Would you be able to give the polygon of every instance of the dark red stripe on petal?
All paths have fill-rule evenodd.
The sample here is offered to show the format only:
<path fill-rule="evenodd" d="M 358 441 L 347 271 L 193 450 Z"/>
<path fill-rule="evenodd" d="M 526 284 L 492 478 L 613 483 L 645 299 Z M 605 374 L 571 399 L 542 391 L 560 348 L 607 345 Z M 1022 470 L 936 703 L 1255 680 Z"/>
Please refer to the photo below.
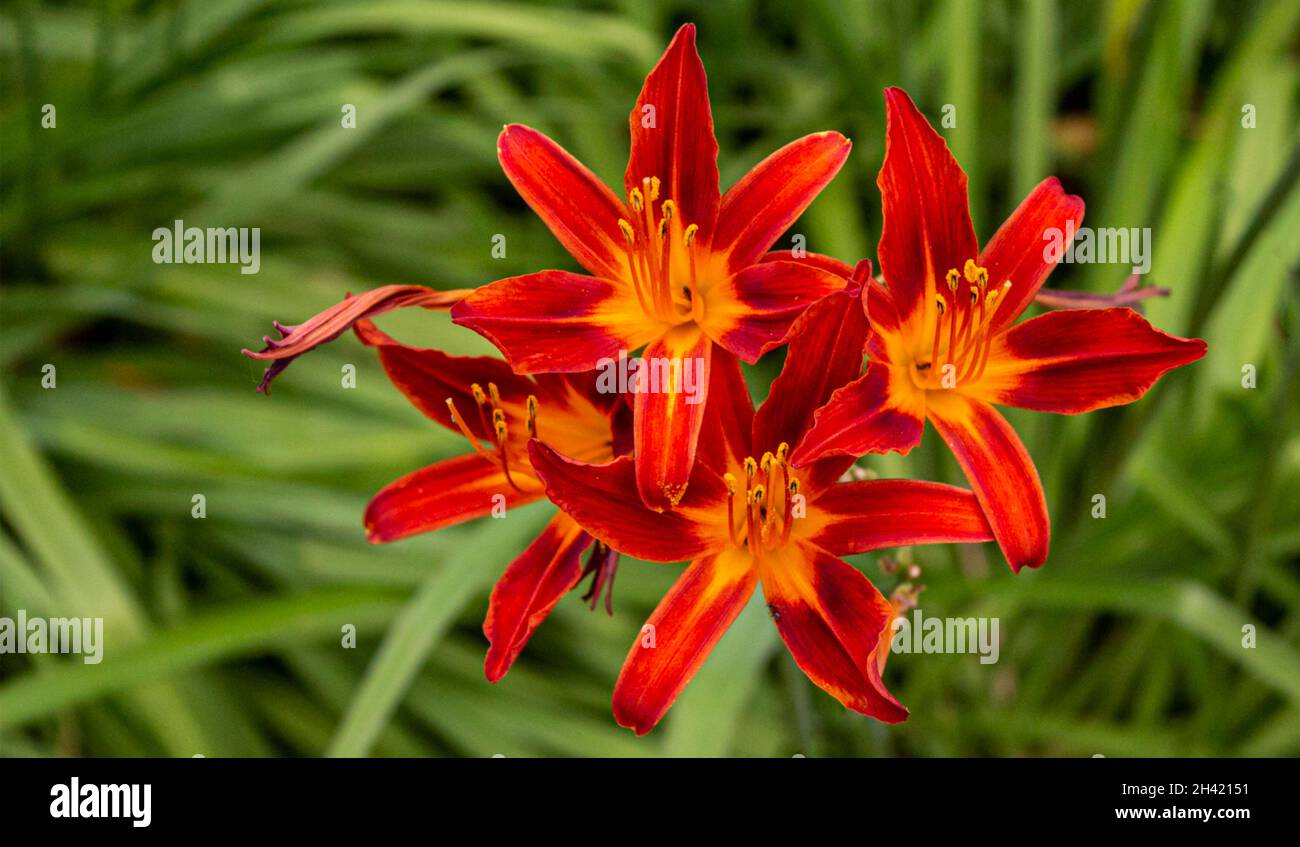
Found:
<path fill-rule="evenodd" d="M 786 342 L 796 321 L 808 307 L 827 295 L 845 289 L 848 280 L 809 263 L 777 261 L 752 265 L 704 293 L 704 314 L 700 325 L 720 344 L 752 365 L 766 352 Z"/>
<path fill-rule="evenodd" d="M 1152 327 L 1142 316 L 1127 308 L 1050 312 L 1015 326 L 994 343 L 985 375 L 968 392 L 994 403 L 1048 412 L 1076 414 L 1132 402 L 1142 396 L 1166 372 L 1202 358 L 1207 350 L 1204 340 L 1175 337 Z"/>
<path fill-rule="evenodd" d="M 1018 572 L 1023 567 L 1040 567 L 1046 559 L 1050 544 L 1050 524 L 1045 497 L 1036 467 L 1015 431 L 1000 413 L 987 403 L 950 392 L 943 392 L 930 399 L 928 417 L 955 455 L 985 512 L 997 540 L 1013 571 Z"/>
<path fill-rule="evenodd" d="M 546 485 L 547 496 L 592 535 L 616 550 L 644 560 L 669 562 L 689 560 L 707 552 L 715 543 L 708 529 L 694 519 L 694 510 L 687 508 L 661 513 L 648 509 L 637 495 L 634 465 L 631 456 L 603 465 L 591 465 L 569 460 L 541 442 L 533 441 L 529 447 L 534 470 Z M 698 487 L 716 498 L 719 493 L 715 485 Z M 693 505 L 691 498 L 698 496 L 694 487 L 682 507 Z"/>
<path fill-rule="evenodd" d="M 536 480 L 516 473 L 513 480 L 523 491 L 512 487 L 498 468 L 476 453 L 439 462 L 408 474 L 385 486 L 369 503 L 364 518 L 368 540 L 378 543 L 394 541 L 424 532 L 429 532 L 489 514 L 498 503 L 508 509 L 536 500 L 543 494 Z"/>
<path fill-rule="evenodd" d="M 708 401 L 697 450 L 697 464 L 720 476 L 730 471 L 734 473 L 744 458 L 753 454 L 751 435 L 754 419 L 753 401 L 738 360 L 724 349 L 713 349 L 709 366 L 710 382 Z"/>
<path fill-rule="evenodd" d="M 877 650 L 883 637 L 888 637 L 893 614 L 892 606 L 862 573 L 834 556 L 810 546 L 790 546 L 778 558 L 764 559 L 760 567 L 761 581 L 770 612 L 783 639 L 799 667 L 816 684 L 848 708 L 890 724 L 905 720 L 909 712 L 887 691 L 881 678 Z"/>
<path fill-rule="evenodd" d="M 661 332 L 663 326 L 646 318 L 631 288 L 623 282 L 552 270 L 497 281 L 476 290 L 451 310 L 454 323 L 474 329 L 496 345 L 518 373 L 583 371 L 596 369 L 601 359 L 617 357 L 619 352 L 642 346 Z"/>
<path fill-rule="evenodd" d="M 686 24 L 680 28 L 658 63 L 647 77 L 630 117 L 631 152 L 625 178 L 626 191 L 641 187 L 643 179 L 658 178 L 661 182 L 659 200 L 673 199 L 683 222 L 700 226 L 701 241 L 706 244 L 712 237 L 720 199 L 717 159 L 718 147 L 714 134 L 705 70 L 696 49 L 694 24 Z"/>
<path fill-rule="evenodd" d="M 1053 228 L 1065 238 L 1066 231 L 1075 232 L 1084 218 L 1084 201 L 1078 196 L 1066 194 L 1054 176 L 1037 185 L 998 230 L 985 247 L 978 263 L 987 269 L 990 285 L 996 288 L 1009 279 L 1013 284 L 991 325 L 991 331 L 996 332 L 1012 324 L 1029 305 L 1060 258 L 1050 261 L 1045 258 L 1050 242 L 1045 237 Z"/>
<path fill-rule="evenodd" d="M 833 485 L 809 507 L 817 510 L 819 529 L 808 539 L 832 554 L 844 556 L 886 548 L 935 543 L 979 543 L 993 540 L 992 530 L 977 499 L 966 489 L 938 483 L 906 480 L 874 480 Z"/>
<path fill-rule="evenodd" d="M 882 195 L 883 221 L 878 254 L 884 278 L 895 297 L 900 314 L 905 320 L 950 268 L 962 269 L 966 260 L 975 258 L 979 250 L 970 217 L 967 194 L 967 177 L 949 151 L 945 141 L 924 118 L 908 95 L 898 87 L 885 90 L 887 120 L 885 157 L 877 182 Z"/>
<path fill-rule="evenodd" d="M 637 458 L 637 488 L 646 506 L 658 510 L 670 509 L 680 501 L 690 480 L 707 403 L 712 341 L 692 325 L 674 330 L 645 349 L 637 373 L 638 388 L 634 402 L 634 451 Z"/>
<path fill-rule="evenodd" d="M 642 736 L 654 728 L 701 666 L 716 643 L 730 626 L 752 595 L 757 581 L 757 574 L 747 554 L 733 548 L 718 555 L 701 558 L 690 565 L 663 599 L 639 634 L 627 657 L 614 690 L 613 709 L 615 721 Z"/>
<path fill-rule="evenodd" d="M 838 132 L 823 132 L 806 136 L 790 143 L 773 153 L 748 172 L 722 197 L 716 234 L 712 243 L 713 251 L 728 254 L 728 266 L 733 272 L 756 262 L 794 222 L 838 172 L 850 154 L 851 142 Z"/>
<path fill-rule="evenodd" d="M 562 597 L 578 583 L 582 574 L 581 554 L 591 544 L 591 538 L 568 516 L 562 513 L 556 515 L 523 553 L 511 563 L 493 588 L 483 630 L 490 644 L 485 661 L 485 675 L 490 682 L 498 682 L 511 667 L 532 634 Z"/>
<path fill-rule="evenodd" d="M 626 245 L 617 221 L 629 215 L 621 200 L 586 167 L 547 136 L 529 127 L 513 124 L 503 128 L 498 140 L 498 158 L 506 175 L 522 197 L 580 264 L 596 277 L 623 278 L 627 274 Z"/>

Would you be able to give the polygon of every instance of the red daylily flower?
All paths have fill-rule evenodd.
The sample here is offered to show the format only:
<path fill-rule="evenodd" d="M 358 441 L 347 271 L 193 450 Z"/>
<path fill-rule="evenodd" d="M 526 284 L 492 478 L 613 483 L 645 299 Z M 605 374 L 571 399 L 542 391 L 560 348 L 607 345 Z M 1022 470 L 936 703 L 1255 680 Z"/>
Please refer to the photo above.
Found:
<path fill-rule="evenodd" d="M 1038 472 L 1020 440 L 995 404 L 1072 415 L 1138 400 L 1165 372 L 1203 357 L 1206 343 L 1164 334 L 1128 307 L 1051 312 L 1016 325 L 1055 264 L 1044 257 L 1045 233 L 1082 222 L 1084 204 L 1051 177 L 1036 187 L 980 252 L 969 214 L 965 175 L 944 142 L 901 89 L 887 89 L 887 149 L 878 180 L 883 199 L 883 224 L 879 252 L 885 286 L 872 285 L 870 362 L 866 373 L 833 396 L 799 447 L 799 462 L 810 463 L 828 455 L 897 451 L 905 454 L 920 441 L 927 418 L 951 448 L 987 515 L 1012 570 L 1040 566 L 1047 557 L 1050 535 L 1048 512 Z"/>
<path fill-rule="evenodd" d="M 828 296 L 799 319 L 782 373 L 773 383 L 768 400 L 755 412 L 736 357 L 722 350 L 715 354 L 709 407 L 692 483 L 676 510 L 661 514 L 626 493 L 634 484 L 634 464 L 629 456 L 600 466 L 567 459 L 536 439 L 529 445 L 534 467 L 551 499 L 594 536 L 620 552 L 655 561 L 694 560 L 658 606 L 627 658 L 615 688 L 613 708 L 617 722 L 643 735 L 658 723 L 761 582 L 769 611 L 799 667 L 817 684 L 849 708 L 893 724 L 905 719 L 908 711 L 888 692 L 881 678 L 891 634 L 893 607 L 861 572 L 839 557 L 882 548 L 928 543 L 988 541 L 993 532 L 971 492 L 942 484 L 901 480 L 837 482 L 855 459 L 831 456 L 794 469 L 789 451 L 811 424 L 814 411 L 838 387 L 859 375 L 868 326 L 859 298 L 870 265 L 863 263 L 854 288 Z"/>
<path fill-rule="evenodd" d="M 541 375 L 533 379 L 514 374 L 504 361 L 487 357 L 463 357 L 402 345 L 377 329 L 369 320 L 361 320 L 354 329 L 363 342 L 378 349 L 381 362 L 391 381 L 419 411 L 444 427 L 463 434 L 475 451 L 419 469 L 388 484 L 370 501 L 365 514 L 366 535 L 371 542 L 389 542 L 485 516 L 498 507 L 513 508 L 545 497 L 544 489 L 530 463 L 527 447 L 530 437 L 552 444 L 565 453 L 592 462 L 608 461 L 630 450 L 630 410 L 618 396 L 596 393 L 594 374 Z M 531 635 L 563 595 L 590 573 L 594 574 L 588 596 L 594 606 L 602 590 L 610 592 L 618 555 L 597 542 L 584 569 L 580 559 L 593 540 L 567 515 L 559 511 L 526 550 L 510 564 L 492 591 L 483 628 L 490 645 L 485 662 L 485 676 L 494 683 L 505 675 Z"/>
<path fill-rule="evenodd" d="M 715 344 L 751 363 L 782 342 L 794 321 L 810 303 L 843 286 L 842 280 L 809 263 L 759 261 L 784 230 L 800 215 L 845 162 L 851 143 L 839 133 L 825 132 L 798 139 L 766 158 L 721 197 L 711 113 L 704 69 L 696 50 L 694 25 L 684 25 L 647 78 L 631 116 L 631 151 L 621 199 L 553 140 L 526 126 L 507 125 L 498 139 L 498 155 L 507 178 L 589 275 L 553 270 L 500 280 L 475 291 L 451 311 L 455 322 L 478 331 L 498 346 L 517 373 L 587 371 L 623 352 L 645 347 L 642 359 L 674 367 L 694 359 L 706 373 Z M 672 379 L 666 387 L 635 393 L 636 486 L 647 506 L 659 510 L 670 508 L 683 496 L 693 465 L 708 394 L 691 397 Z"/>

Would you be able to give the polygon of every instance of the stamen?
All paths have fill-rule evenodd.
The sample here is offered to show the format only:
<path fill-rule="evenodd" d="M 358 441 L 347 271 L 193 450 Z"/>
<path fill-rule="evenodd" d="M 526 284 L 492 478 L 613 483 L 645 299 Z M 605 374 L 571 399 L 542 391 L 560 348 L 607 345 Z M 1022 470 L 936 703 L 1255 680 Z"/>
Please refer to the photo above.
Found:
<path fill-rule="evenodd" d="M 509 465 L 507 450 L 507 439 L 508 433 L 504 410 L 495 409 L 493 414 L 494 428 L 501 468 L 509 485 L 517 491 L 521 491 L 513 480 Z"/>
<path fill-rule="evenodd" d="M 798 496 L 800 489 L 799 480 L 797 478 L 788 480 L 786 490 L 788 493 L 786 500 L 786 506 L 784 512 L 784 524 L 782 529 L 781 544 L 784 547 L 788 542 L 791 534 L 793 523 L 793 505 L 795 497 Z"/>
<path fill-rule="evenodd" d="M 739 546 L 735 531 L 735 522 L 733 505 L 737 489 L 737 481 L 733 474 L 729 473 L 724 473 L 724 482 L 727 488 L 727 523 L 729 539 L 733 546 Z"/>
<path fill-rule="evenodd" d="M 445 401 L 450 413 L 452 421 L 479 455 L 486 459 L 492 464 L 496 465 L 496 457 L 482 446 L 476 436 L 470 431 L 463 418 L 458 411 L 453 399 L 449 397 Z"/>
<path fill-rule="evenodd" d="M 526 404 L 527 408 L 527 429 L 531 438 L 537 438 L 537 421 L 536 421 L 539 404 L 536 396 L 530 394 L 527 398 Z"/>

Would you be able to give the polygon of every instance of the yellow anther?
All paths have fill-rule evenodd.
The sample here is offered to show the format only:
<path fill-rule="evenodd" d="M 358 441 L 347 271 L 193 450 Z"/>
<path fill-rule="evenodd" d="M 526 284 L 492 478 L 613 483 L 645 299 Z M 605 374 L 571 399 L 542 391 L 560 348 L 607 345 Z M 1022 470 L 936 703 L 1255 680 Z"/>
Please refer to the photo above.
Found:
<path fill-rule="evenodd" d="M 789 481 L 789 491 L 791 495 L 798 495 L 800 488 L 799 480 L 796 478 Z"/>
<path fill-rule="evenodd" d="M 763 453 L 759 466 L 763 473 L 766 474 L 770 472 L 771 466 L 774 459 L 773 455 L 770 451 Z"/>
<path fill-rule="evenodd" d="M 783 441 L 778 445 L 778 449 L 776 455 L 777 460 L 783 464 L 787 463 L 790 447 L 788 443 Z"/>
<path fill-rule="evenodd" d="M 744 472 L 748 478 L 752 479 L 758 471 L 758 463 L 751 457 L 747 457 L 743 463 Z"/>
<path fill-rule="evenodd" d="M 505 423 L 505 412 L 501 409 L 493 409 L 492 420 L 495 427 Z"/>
<path fill-rule="evenodd" d="M 527 427 L 530 437 L 536 437 L 537 430 L 536 425 L 536 418 L 539 405 L 536 396 L 530 394 L 527 398 Z"/>
<path fill-rule="evenodd" d="M 963 268 L 963 275 L 968 282 L 974 283 L 977 279 L 977 273 L 980 269 L 972 259 L 967 259 Z"/>
<path fill-rule="evenodd" d="M 667 199 L 662 203 L 661 211 L 663 219 L 670 220 L 674 217 L 675 211 L 675 204 L 673 200 Z"/>
<path fill-rule="evenodd" d="M 501 405 L 500 395 L 497 387 L 495 383 L 489 382 L 488 385 L 488 391 L 494 408 Z"/>
<path fill-rule="evenodd" d="M 726 472 L 723 477 L 729 496 L 734 496 L 737 489 L 737 481 L 734 475 L 729 472 Z"/>
<path fill-rule="evenodd" d="M 666 238 L 669 224 L 669 217 L 665 217 L 660 220 L 658 229 L 659 235 L 661 239 Z"/>
<path fill-rule="evenodd" d="M 486 401 L 486 396 L 478 383 L 473 383 L 471 386 L 471 390 L 474 400 L 481 405 Z"/>
<path fill-rule="evenodd" d="M 697 224 L 691 224 L 685 228 L 684 238 L 685 243 L 688 247 L 692 245 L 699 228 Z"/>
<path fill-rule="evenodd" d="M 936 297 L 936 305 L 940 316 L 944 315 L 945 307 L 945 300 L 941 297 Z"/>
<path fill-rule="evenodd" d="M 640 213 L 644 207 L 644 202 L 642 192 L 637 188 L 633 188 L 629 194 L 629 200 L 633 211 Z"/>
<path fill-rule="evenodd" d="M 946 280 L 948 287 L 951 291 L 955 292 L 959 284 L 961 276 L 959 272 L 955 269 L 948 269 L 946 276 Z"/>
<path fill-rule="evenodd" d="M 629 222 L 620 218 L 618 221 L 618 225 L 626 240 L 630 246 L 635 244 L 635 236 L 633 228 Z"/>
<path fill-rule="evenodd" d="M 655 201 L 659 195 L 661 183 L 660 179 L 657 177 L 649 177 L 649 198 L 651 202 Z"/>
<path fill-rule="evenodd" d="M 764 501 L 765 495 L 765 486 L 761 484 L 755 486 L 752 492 L 752 502 L 757 505 L 761 506 Z"/>

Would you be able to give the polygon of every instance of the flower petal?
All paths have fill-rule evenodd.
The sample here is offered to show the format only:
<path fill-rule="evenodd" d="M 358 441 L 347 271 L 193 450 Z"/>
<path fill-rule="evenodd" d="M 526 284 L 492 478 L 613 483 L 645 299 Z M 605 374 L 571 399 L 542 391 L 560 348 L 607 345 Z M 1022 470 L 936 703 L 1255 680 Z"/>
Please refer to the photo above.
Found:
<path fill-rule="evenodd" d="M 1031 303 L 1056 263 L 1045 258 L 1050 242 L 1044 238 L 1053 227 L 1062 234 L 1076 231 L 1084 216 L 1084 201 L 1080 197 L 1065 193 L 1056 177 L 1050 177 L 1036 186 L 987 243 L 978 263 L 988 270 L 990 285 L 997 286 L 1010 279 L 1012 286 L 991 324 L 991 331 L 996 332 L 1012 324 Z"/>
<path fill-rule="evenodd" d="M 601 180 L 558 144 L 537 130 L 516 123 L 503 128 L 498 140 L 498 158 L 507 177 L 522 197 L 572 255 L 595 277 L 624 278 L 627 272 L 625 240 L 618 226 L 618 219 L 629 217 L 624 204 Z"/>
<path fill-rule="evenodd" d="M 539 499 L 543 493 L 539 484 L 529 477 L 517 474 L 512 477 L 521 490 L 512 487 L 502 472 L 476 453 L 442 461 L 410 473 L 388 484 L 374 496 L 367 507 L 364 519 L 368 540 L 374 543 L 384 543 L 439 529 L 489 514 L 498 503 L 511 508 Z M 498 493 L 504 500 L 495 500 Z"/>
<path fill-rule="evenodd" d="M 677 510 L 661 513 L 647 508 L 635 494 L 635 471 L 632 457 L 624 457 L 604 465 L 593 465 L 572 461 L 535 439 L 529 446 L 533 469 L 545 484 L 547 496 L 592 535 L 616 550 L 643 560 L 669 562 L 690 560 L 709 552 L 716 544 L 719 531 L 700 521 L 712 498 L 726 504 L 720 481 L 706 482 L 709 476 L 701 473 Z M 720 506 L 715 522 L 725 540 L 725 527 Z"/>
<path fill-rule="evenodd" d="M 816 411 L 814 424 L 793 451 L 792 460 L 795 467 L 805 467 L 824 457 L 839 455 L 856 457 L 871 453 L 898 452 L 906 456 L 921 440 L 924 422 L 924 396 L 916 392 L 896 390 L 897 383 L 908 377 L 898 374 L 898 369 L 885 362 L 872 360 L 863 376 L 836 391 L 825 405 Z"/>
<path fill-rule="evenodd" d="M 613 710 L 616 721 L 641 736 L 654 728 L 701 666 L 712 649 L 752 596 L 757 580 L 757 573 L 749 556 L 735 547 L 719 554 L 700 558 L 690 565 L 662 600 L 639 634 L 626 659 L 614 690 Z"/>
<path fill-rule="evenodd" d="M 347 298 L 296 326 L 273 324 L 282 336 L 279 340 L 264 337 L 265 347 L 260 351 L 242 350 L 243 354 L 255 359 L 272 360 L 272 365 L 267 368 L 257 390 L 269 394 L 272 381 L 297 357 L 336 338 L 356 322 L 397 308 L 416 307 L 434 310 L 448 309 L 470 294 L 469 290 L 441 291 L 418 285 L 389 285 Z"/>
<path fill-rule="evenodd" d="M 941 136 L 929 124 L 906 93 L 897 87 L 885 90 L 887 120 L 885 157 L 877 182 L 882 195 L 883 222 L 878 254 L 884 278 L 896 299 L 901 317 L 906 321 L 927 296 L 933 297 L 935 283 L 951 268 L 963 269 L 965 261 L 978 255 L 978 246 L 969 214 L 966 177 Z"/>
<path fill-rule="evenodd" d="M 999 412 L 985 402 L 950 392 L 933 392 L 928 407 L 928 417 L 955 455 L 982 506 L 997 540 L 1013 571 L 1018 572 L 1025 566 L 1037 568 L 1045 562 L 1050 544 L 1050 524 L 1045 497 L 1036 467 L 1014 430 Z"/>
<path fill-rule="evenodd" d="M 1076 414 L 1131 402 L 1141 397 L 1165 372 L 1199 359 L 1207 352 L 1204 340 L 1175 337 L 1152 327 L 1143 317 L 1127 307 L 1105 309 L 1049 312 L 1014 327 L 994 342 L 984 376 L 966 392 L 992 403 L 1049 412 Z"/>
<path fill-rule="evenodd" d="M 834 555 L 845 556 L 886 548 L 939 543 L 979 543 L 993 540 L 992 530 L 977 499 L 970 491 L 954 486 L 931 482 L 889 479 L 835 484 L 815 500 L 815 508 L 820 526 L 807 539 Z"/>
<path fill-rule="evenodd" d="M 721 201 L 717 230 L 712 242 L 713 251 L 728 254 L 728 267 L 734 272 L 755 263 L 795 221 L 839 171 L 849 155 L 852 143 L 838 132 L 822 132 L 803 137 L 784 146 L 759 163 L 726 192 Z"/>
<path fill-rule="evenodd" d="M 673 507 L 680 501 L 690 480 L 707 401 L 712 342 L 692 324 L 674 329 L 645 349 L 636 376 L 637 388 L 634 400 L 634 435 L 638 491 L 645 505 L 660 511 Z"/>
<path fill-rule="evenodd" d="M 854 268 L 841 260 L 822 254 L 804 251 L 797 255 L 791 250 L 779 250 L 766 253 L 762 258 L 761 262 L 784 261 L 793 261 L 807 263 L 849 280 L 853 276 Z"/>
<path fill-rule="evenodd" d="M 754 416 L 753 402 L 738 360 L 724 349 L 713 349 L 709 369 L 710 378 L 708 402 L 698 444 L 696 463 L 720 476 L 728 472 L 736 473 L 744 458 L 753 454 L 751 438 Z"/>
<path fill-rule="evenodd" d="M 446 400 L 451 399 L 463 413 L 467 427 L 481 440 L 492 440 L 493 434 L 484 423 L 484 418 L 474 412 L 478 405 L 471 387 L 476 383 L 485 391 L 490 383 L 497 386 L 508 418 L 521 421 L 526 415 L 526 398 L 539 390 L 529 379 L 515 374 L 504 361 L 491 357 L 472 357 L 454 356 L 432 348 L 417 348 L 401 344 L 377 328 L 368 319 L 357 322 L 353 330 L 364 344 L 378 349 L 381 363 L 390 380 L 419 411 L 448 429 L 459 432 L 450 414 Z M 526 437 L 522 430 L 514 434 Z"/>
<path fill-rule="evenodd" d="M 712 236 L 720 199 L 717 160 L 718 147 L 714 134 L 705 70 L 696 49 L 694 24 L 686 24 L 680 28 L 658 63 L 647 77 L 630 117 L 631 151 L 625 178 L 626 191 L 641 187 L 643 179 L 657 178 L 661 181 L 660 198 L 674 200 L 683 222 L 698 224 L 705 243 Z"/>
<path fill-rule="evenodd" d="M 582 371 L 595 369 L 602 358 L 615 358 L 620 351 L 635 349 L 661 334 L 666 326 L 647 318 L 630 286 L 625 282 L 553 270 L 499 280 L 474 291 L 451 310 L 454 323 L 474 329 L 497 346 L 517 373 Z"/>
<path fill-rule="evenodd" d="M 511 563 L 493 588 L 483 631 L 490 644 L 485 661 L 485 676 L 491 682 L 498 682 L 511 667 L 532 634 L 562 597 L 579 582 L 583 572 L 581 556 L 592 540 L 573 520 L 563 513 L 556 514 L 539 535 L 522 554 Z"/>
<path fill-rule="evenodd" d="M 764 557 L 760 566 L 760 576 L 768 607 L 782 637 L 799 667 L 813 682 L 850 709 L 891 724 L 906 720 L 907 710 L 885 689 L 876 652 L 881 636 L 889 629 L 894 613 L 891 605 L 861 572 L 841 560 L 810 545 L 789 545 L 773 557 Z"/>
<path fill-rule="evenodd" d="M 807 309 L 792 332 L 781 372 L 773 381 L 767 398 L 755 416 L 753 442 L 762 449 L 772 449 L 782 441 L 796 447 L 812 426 L 815 411 L 828 401 L 835 391 L 859 377 L 870 327 L 859 296 L 848 291 L 840 291 L 827 296 Z"/>
<path fill-rule="evenodd" d="M 766 352 L 785 342 L 794 323 L 808 307 L 825 296 L 845 288 L 849 280 L 809 263 L 773 261 L 753 265 L 703 292 L 704 308 L 701 324 L 713 339 L 751 365 Z"/>

